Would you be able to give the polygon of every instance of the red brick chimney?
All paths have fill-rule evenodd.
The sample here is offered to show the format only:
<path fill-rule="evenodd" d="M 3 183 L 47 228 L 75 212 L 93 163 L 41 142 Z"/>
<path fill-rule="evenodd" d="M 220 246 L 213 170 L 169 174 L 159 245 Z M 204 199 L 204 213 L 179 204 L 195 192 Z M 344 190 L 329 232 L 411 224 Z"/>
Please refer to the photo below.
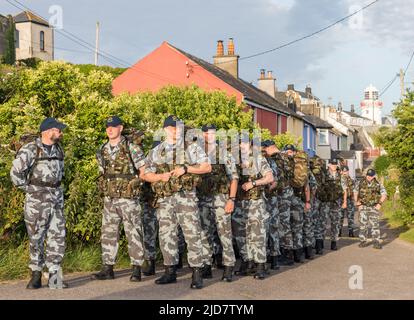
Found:
<path fill-rule="evenodd" d="M 217 49 L 216 56 L 214 56 L 214 65 L 228 72 L 236 78 L 238 78 L 239 66 L 238 67 L 239 56 L 235 54 L 235 49 L 234 42 L 233 38 L 230 38 L 228 43 L 227 54 L 228 55 L 224 55 L 223 41 L 219 40 L 217 43 Z"/>

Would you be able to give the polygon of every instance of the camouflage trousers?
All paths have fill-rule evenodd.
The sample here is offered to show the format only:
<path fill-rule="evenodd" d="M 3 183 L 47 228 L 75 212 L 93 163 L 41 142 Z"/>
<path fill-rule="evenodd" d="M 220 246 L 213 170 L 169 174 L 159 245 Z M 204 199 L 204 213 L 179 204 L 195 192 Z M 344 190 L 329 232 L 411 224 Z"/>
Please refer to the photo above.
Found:
<path fill-rule="evenodd" d="M 331 236 L 331 241 L 338 241 L 339 239 L 340 217 L 340 211 L 341 209 L 340 200 L 336 202 L 322 202 L 321 209 L 321 214 L 325 216 L 327 221 L 329 218 L 330 222 Z M 326 232 L 326 228 L 324 232 L 325 233 Z"/>
<path fill-rule="evenodd" d="M 257 200 L 246 200 L 238 201 L 235 211 L 232 217 L 232 223 L 233 233 L 241 256 L 244 261 L 253 261 L 257 263 L 266 263 L 266 245 L 267 241 L 266 226 L 268 223 L 269 215 L 266 210 L 264 199 L 259 199 Z"/>
<path fill-rule="evenodd" d="M 184 254 L 186 249 L 186 244 L 183 231 L 180 225 L 178 225 L 177 230 L 178 244 L 178 248 L 179 254 Z"/>
<path fill-rule="evenodd" d="M 232 223 L 231 214 L 226 214 L 225 207 L 228 198 L 225 194 L 214 195 L 214 198 L 202 198 L 199 203 L 202 232 L 203 254 L 205 264 L 211 265 L 211 261 L 212 253 L 217 254 L 218 250 L 214 250 L 215 247 L 222 247 L 223 263 L 226 266 L 235 266 L 235 256 L 232 243 Z M 218 245 L 216 235 L 218 235 Z"/>
<path fill-rule="evenodd" d="M 303 248 L 303 237 L 304 215 L 304 204 L 301 198 L 297 196 L 293 196 L 291 206 L 291 226 L 293 241 L 293 248 L 294 250 Z"/>
<path fill-rule="evenodd" d="M 159 237 L 160 247 L 163 257 L 165 266 L 177 265 L 179 261 L 179 248 L 178 227 L 181 226 L 182 231 L 188 250 L 188 264 L 192 267 L 201 267 L 203 264 L 203 260 L 201 238 L 201 232 L 200 219 L 195 191 L 187 192 L 175 192 L 172 196 L 161 198 L 158 200 L 159 207 L 156 212 L 159 226 Z"/>
<path fill-rule="evenodd" d="M 371 225 L 371 232 L 372 240 L 378 242 L 380 241 L 380 227 L 379 229 L 380 212 L 372 207 L 362 206 L 359 212 L 359 220 L 360 224 L 359 229 L 359 237 L 360 241 L 367 241 L 369 228 Z"/>
<path fill-rule="evenodd" d="M 64 205 L 63 192 L 61 189 L 51 189 L 48 191 L 41 191 L 26 194 L 24 209 L 24 218 L 29 240 L 29 247 L 30 259 L 29 268 L 33 271 L 41 271 L 45 265 L 51 273 L 59 270 L 65 251 L 65 238 L 66 232 L 65 225 L 65 221 L 63 209 Z M 46 248 L 43 247 L 46 239 Z"/>
<path fill-rule="evenodd" d="M 355 207 L 354 202 L 350 199 L 352 198 L 348 198 L 347 201 L 347 208 L 345 209 L 341 209 L 341 213 L 340 228 L 342 228 L 344 221 L 345 216 L 347 217 L 348 225 L 348 229 L 350 230 L 354 230 L 355 228 Z"/>
<path fill-rule="evenodd" d="M 279 233 L 281 245 L 284 249 L 293 249 L 293 238 L 291 226 L 291 211 L 293 192 L 292 188 L 285 188 L 279 198 L 279 208 L 280 224 Z"/>
<path fill-rule="evenodd" d="M 313 216 L 314 212 L 312 206 L 308 212 L 304 212 L 303 217 L 304 217 L 303 222 L 303 247 L 308 247 L 313 246 L 315 241 L 314 232 L 314 220 Z"/>
<path fill-rule="evenodd" d="M 267 226 L 268 250 L 270 256 L 280 256 L 279 233 L 279 226 L 280 222 L 278 202 L 278 195 L 270 196 L 267 198 L 266 203 L 267 210 L 269 214 L 269 218 Z"/>
<path fill-rule="evenodd" d="M 128 243 L 128 251 L 132 265 L 142 266 L 144 259 L 143 231 L 140 201 L 137 199 L 120 199 L 105 197 L 104 200 L 104 208 L 102 220 L 101 238 L 102 256 L 103 265 L 115 265 L 119 246 L 120 224 L 123 223 L 125 233 Z"/>
<path fill-rule="evenodd" d="M 322 203 L 319 199 L 315 198 L 312 205 L 312 216 L 313 228 L 314 236 L 315 240 L 324 240 L 325 236 L 326 224 L 326 214 L 321 210 L 322 204 Z"/>
<path fill-rule="evenodd" d="M 142 203 L 143 209 L 143 217 L 142 222 L 143 220 L 144 240 L 144 254 L 145 260 L 151 260 L 156 259 L 156 244 L 157 240 L 158 224 L 155 209 L 150 206 L 147 201 Z"/>

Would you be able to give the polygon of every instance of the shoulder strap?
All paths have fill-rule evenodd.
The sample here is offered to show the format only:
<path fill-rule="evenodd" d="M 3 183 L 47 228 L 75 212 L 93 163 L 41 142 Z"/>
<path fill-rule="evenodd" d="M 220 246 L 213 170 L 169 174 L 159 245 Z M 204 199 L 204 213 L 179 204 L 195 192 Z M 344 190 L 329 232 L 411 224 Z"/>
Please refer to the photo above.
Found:
<path fill-rule="evenodd" d="M 135 163 L 133 162 L 131 153 L 130 148 L 130 143 L 128 139 L 126 137 L 125 140 L 125 145 L 128 158 L 132 166 L 134 173 L 134 175 L 138 175 L 139 174 L 137 168 L 135 167 Z"/>

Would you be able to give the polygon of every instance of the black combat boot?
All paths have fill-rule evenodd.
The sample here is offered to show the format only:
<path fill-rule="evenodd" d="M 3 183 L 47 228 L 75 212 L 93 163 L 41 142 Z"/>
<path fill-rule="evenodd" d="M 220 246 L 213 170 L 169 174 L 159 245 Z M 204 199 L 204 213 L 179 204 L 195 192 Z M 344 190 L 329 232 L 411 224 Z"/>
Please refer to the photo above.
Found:
<path fill-rule="evenodd" d="M 254 261 L 249 261 L 248 264 L 247 271 L 248 275 L 252 275 L 255 274 L 256 265 Z"/>
<path fill-rule="evenodd" d="M 38 289 L 42 287 L 41 281 L 42 273 L 41 271 L 32 271 L 32 275 L 30 280 L 28 284 L 27 285 L 26 289 Z"/>
<path fill-rule="evenodd" d="M 207 265 L 207 264 L 203 266 L 201 270 L 202 278 L 205 279 L 212 279 L 213 277 L 212 273 L 212 269 L 211 265 Z"/>
<path fill-rule="evenodd" d="M 99 273 L 95 274 L 92 275 L 92 279 L 97 280 L 110 280 L 114 279 L 114 276 L 113 265 L 104 265 Z"/>
<path fill-rule="evenodd" d="M 191 268 L 193 269 L 192 280 L 190 288 L 195 289 L 201 289 L 203 286 L 203 279 L 202 275 L 201 268 Z"/>
<path fill-rule="evenodd" d="M 230 266 L 224 266 L 223 276 L 222 277 L 222 281 L 232 282 L 233 274 L 233 270 L 234 268 Z"/>
<path fill-rule="evenodd" d="M 278 256 L 271 256 L 270 267 L 270 269 L 274 270 L 278 270 L 280 268 L 278 258 Z"/>
<path fill-rule="evenodd" d="M 331 241 L 331 250 L 336 251 L 337 250 L 337 246 L 336 241 Z"/>
<path fill-rule="evenodd" d="M 164 275 L 154 281 L 156 282 L 154 283 L 163 285 L 164 284 L 175 283 L 177 275 L 176 274 L 176 266 L 166 266 Z"/>
<path fill-rule="evenodd" d="M 354 238 L 355 237 L 353 229 L 349 229 L 349 237 Z"/>
<path fill-rule="evenodd" d="M 283 253 L 280 265 L 285 266 L 291 266 L 295 263 L 294 262 L 293 250 L 283 249 Z"/>
<path fill-rule="evenodd" d="M 56 289 L 58 284 L 56 281 L 56 283 L 52 283 L 52 278 L 54 282 L 54 277 L 56 276 L 57 272 L 57 271 L 53 272 L 50 272 L 49 274 L 48 283 L 48 287 L 52 289 Z M 62 284 L 62 289 L 65 289 L 69 287 L 67 283 L 63 281 L 63 279 L 61 279 L 62 281 L 61 286 Z"/>
<path fill-rule="evenodd" d="M 142 269 L 143 274 L 146 276 L 150 276 L 155 275 L 155 260 L 153 259 L 149 260 L 147 260 Z"/>
<path fill-rule="evenodd" d="M 323 240 L 319 239 L 316 239 L 315 246 L 315 253 L 318 255 L 322 255 L 323 253 Z"/>
<path fill-rule="evenodd" d="M 305 254 L 305 258 L 309 260 L 313 260 L 313 253 L 312 246 L 307 246 L 309 247 L 305 247 L 304 250 Z"/>
<path fill-rule="evenodd" d="M 256 273 L 254 274 L 254 278 L 257 279 L 262 280 L 264 279 L 266 274 L 265 269 L 265 263 L 257 263 L 256 268 Z"/>
<path fill-rule="evenodd" d="M 247 276 L 248 274 L 247 269 L 248 271 L 248 266 L 249 262 L 247 261 L 242 260 L 241 262 L 240 269 L 234 273 L 239 276 Z"/>
<path fill-rule="evenodd" d="M 141 267 L 136 265 L 133 265 L 132 274 L 130 278 L 130 281 L 133 282 L 140 282 L 141 280 Z"/>
<path fill-rule="evenodd" d="M 338 237 L 342 237 L 342 226 L 341 228 L 340 226 L 339 231 Z"/>
<path fill-rule="evenodd" d="M 177 271 L 178 269 L 182 269 L 183 267 L 183 255 L 181 252 L 179 255 L 179 261 L 177 265 L 176 266 Z"/>
<path fill-rule="evenodd" d="M 373 245 L 373 248 L 376 249 L 382 249 L 382 245 L 377 241 L 375 241 Z"/>
<path fill-rule="evenodd" d="M 303 248 L 301 248 L 293 250 L 294 258 L 294 262 L 299 263 L 303 263 L 304 261 L 302 260 L 302 256 Z"/>
<path fill-rule="evenodd" d="M 221 254 L 216 254 L 215 256 L 214 254 L 214 259 L 215 265 L 217 269 L 224 269 L 223 260 L 223 255 Z"/>

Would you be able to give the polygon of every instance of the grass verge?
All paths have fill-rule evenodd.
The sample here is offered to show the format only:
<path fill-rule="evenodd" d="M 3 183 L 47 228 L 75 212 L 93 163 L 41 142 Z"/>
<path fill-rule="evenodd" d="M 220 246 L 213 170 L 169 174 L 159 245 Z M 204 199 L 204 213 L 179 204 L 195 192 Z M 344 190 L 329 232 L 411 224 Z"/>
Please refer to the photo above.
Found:
<path fill-rule="evenodd" d="M 409 226 L 406 226 L 403 221 L 399 218 L 399 210 L 398 206 L 395 208 L 392 203 L 392 201 L 387 201 L 384 205 L 383 212 L 384 216 L 392 229 L 396 229 L 404 227 L 408 229 L 407 230 L 399 234 L 399 238 L 405 241 L 409 242 L 414 243 L 414 227 L 413 225 Z"/>
<path fill-rule="evenodd" d="M 29 255 L 28 243 L 27 240 L 17 246 L 12 244 L 0 243 L 0 281 L 16 280 L 21 279 L 27 279 L 30 275 L 30 270 L 28 269 Z M 81 272 L 92 272 L 100 269 L 101 265 L 101 247 L 98 245 L 90 245 L 86 246 L 78 245 L 79 246 L 67 247 L 62 265 L 64 273 Z M 117 262 L 115 268 L 128 268 L 130 265 L 130 260 L 126 249 L 127 248 L 121 245 L 119 251 Z"/>

